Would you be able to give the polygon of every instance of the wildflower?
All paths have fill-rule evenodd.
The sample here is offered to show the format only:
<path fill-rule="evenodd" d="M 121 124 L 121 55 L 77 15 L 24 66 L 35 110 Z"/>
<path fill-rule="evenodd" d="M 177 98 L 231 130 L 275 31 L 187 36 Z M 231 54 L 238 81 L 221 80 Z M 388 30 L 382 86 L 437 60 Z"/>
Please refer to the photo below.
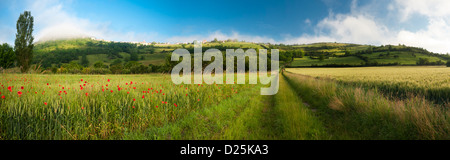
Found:
<path fill-rule="evenodd" d="M 82 111 L 84 108 L 85 107 L 81 107 Z"/>
<path fill-rule="evenodd" d="M 106 80 L 109 82 L 110 82 L 110 79 Z"/>
<path fill-rule="evenodd" d="M 174 103 L 174 106 L 177 107 L 177 105 L 178 104 Z"/>
<path fill-rule="evenodd" d="M 45 105 L 47 105 L 47 102 L 44 102 Z"/>
<path fill-rule="evenodd" d="M 22 91 L 24 88 L 22 85 L 21 87 Z"/>
<path fill-rule="evenodd" d="M 88 93 L 85 93 L 86 96 L 88 96 Z"/>
<path fill-rule="evenodd" d="M 22 94 L 22 93 L 23 92 L 19 91 L 17 92 L 20 97 Z"/>
<path fill-rule="evenodd" d="M 46 84 L 49 85 L 49 83 Z"/>
<path fill-rule="evenodd" d="M 136 99 L 133 99 L 133 101 L 136 101 Z"/>
<path fill-rule="evenodd" d="M 110 90 L 111 93 L 113 93 L 113 90 Z"/>
<path fill-rule="evenodd" d="M 142 98 L 144 99 L 145 98 L 143 94 Z"/>
<path fill-rule="evenodd" d="M 83 79 L 80 80 L 83 81 Z"/>
<path fill-rule="evenodd" d="M 5 99 L 5 96 L 4 95 L 0 98 Z"/>

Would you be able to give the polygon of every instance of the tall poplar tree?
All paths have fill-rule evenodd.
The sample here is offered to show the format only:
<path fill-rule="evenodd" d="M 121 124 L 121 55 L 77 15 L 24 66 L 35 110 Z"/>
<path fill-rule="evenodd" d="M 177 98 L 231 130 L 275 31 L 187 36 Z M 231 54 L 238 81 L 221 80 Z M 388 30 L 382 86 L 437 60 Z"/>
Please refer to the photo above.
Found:
<path fill-rule="evenodd" d="M 33 42 L 34 38 L 32 34 L 33 30 L 33 25 L 34 19 L 30 11 L 25 11 L 24 13 L 20 15 L 16 25 L 17 30 L 15 42 L 15 47 L 14 45 L 16 56 L 17 64 L 20 68 L 21 72 L 23 73 L 27 72 L 30 67 L 32 61 L 33 55 Z"/>

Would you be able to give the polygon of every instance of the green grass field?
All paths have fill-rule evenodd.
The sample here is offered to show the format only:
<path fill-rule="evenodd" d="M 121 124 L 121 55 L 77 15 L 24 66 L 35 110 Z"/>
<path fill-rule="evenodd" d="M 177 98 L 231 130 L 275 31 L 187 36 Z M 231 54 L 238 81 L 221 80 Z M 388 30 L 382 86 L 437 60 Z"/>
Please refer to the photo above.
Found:
<path fill-rule="evenodd" d="M 448 87 L 448 77 L 438 77 L 446 74 L 449 69 L 441 67 L 365 67 L 367 68 L 323 69 L 306 68 L 298 69 L 287 69 L 280 77 L 278 94 L 271 96 L 260 96 L 260 84 L 233 85 L 173 85 L 170 79 L 170 75 L 160 74 L 130 75 L 51 75 L 29 74 L 3 74 L 0 80 L 0 140 L 17 139 L 65 139 L 69 140 L 98 139 L 144 139 L 148 140 L 165 139 L 229 139 L 238 140 L 277 139 L 315 140 L 322 139 L 450 139 L 450 116 L 448 103 L 437 104 L 418 95 L 405 98 L 400 98 L 393 94 L 386 94 L 373 86 L 384 77 L 386 85 L 398 86 L 394 81 L 387 78 L 398 76 L 410 81 L 412 86 L 444 89 Z M 353 84 L 362 80 L 371 86 Z"/>

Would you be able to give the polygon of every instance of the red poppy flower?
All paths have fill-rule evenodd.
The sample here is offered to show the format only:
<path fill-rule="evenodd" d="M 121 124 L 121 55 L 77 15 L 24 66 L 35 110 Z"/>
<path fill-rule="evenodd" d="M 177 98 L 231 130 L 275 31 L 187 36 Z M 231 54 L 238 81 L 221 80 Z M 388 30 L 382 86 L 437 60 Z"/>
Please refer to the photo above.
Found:
<path fill-rule="evenodd" d="M 49 83 L 46 84 L 49 85 Z"/>
<path fill-rule="evenodd" d="M 106 80 L 109 82 L 110 82 L 110 79 Z"/>
<path fill-rule="evenodd" d="M 22 93 L 23 92 L 19 91 L 17 92 L 20 97 L 22 94 Z"/>
<path fill-rule="evenodd" d="M 83 81 L 83 79 L 80 80 Z"/>
<path fill-rule="evenodd" d="M 84 108 L 85 107 L 81 107 L 82 111 Z"/>
<path fill-rule="evenodd" d="M 24 88 L 22 85 L 21 87 L 22 91 Z"/>
<path fill-rule="evenodd" d="M 136 99 L 133 99 L 133 101 L 136 101 Z"/>
<path fill-rule="evenodd" d="M 45 105 L 47 105 L 47 102 L 44 102 Z"/>
<path fill-rule="evenodd" d="M 142 98 L 144 99 L 145 98 L 143 94 Z"/>
<path fill-rule="evenodd" d="M 4 95 L 0 98 L 5 99 L 5 96 Z"/>
<path fill-rule="evenodd" d="M 110 90 L 111 93 L 113 93 L 113 90 Z"/>
<path fill-rule="evenodd" d="M 88 96 L 88 93 L 85 93 L 86 96 Z"/>
<path fill-rule="evenodd" d="M 175 106 L 177 107 L 177 104 L 175 102 L 174 105 Z"/>
<path fill-rule="evenodd" d="M 155 107 L 158 108 L 158 106 Z"/>

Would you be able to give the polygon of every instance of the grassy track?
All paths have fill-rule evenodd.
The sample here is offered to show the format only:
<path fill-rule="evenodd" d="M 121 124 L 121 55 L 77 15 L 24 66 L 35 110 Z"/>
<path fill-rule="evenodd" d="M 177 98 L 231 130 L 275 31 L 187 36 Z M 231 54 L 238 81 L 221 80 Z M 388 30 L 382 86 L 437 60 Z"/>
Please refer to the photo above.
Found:
<path fill-rule="evenodd" d="M 225 139 L 274 139 L 297 140 L 320 139 L 329 139 L 326 135 L 325 130 L 322 124 L 312 111 L 305 106 L 304 106 L 302 101 L 286 81 L 284 77 L 280 77 L 280 86 L 279 91 L 275 96 L 267 97 L 262 100 L 257 102 L 255 106 L 253 102 L 247 109 L 228 129 L 225 133 Z"/>
<path fill-rule="evenodd" d="M 284 77 L 280 77 L 280 89 L 278 93 L 275 97 L 275 108 L 279 122 L 278 122 L 281 126 L 280 131 L 282 131 L 278 138 L 282 139 L 326 139 L 325 129 L 322 124 L 312 111 L 304 105 L 302 101 L 299 97 L 287 82 Z"/>

